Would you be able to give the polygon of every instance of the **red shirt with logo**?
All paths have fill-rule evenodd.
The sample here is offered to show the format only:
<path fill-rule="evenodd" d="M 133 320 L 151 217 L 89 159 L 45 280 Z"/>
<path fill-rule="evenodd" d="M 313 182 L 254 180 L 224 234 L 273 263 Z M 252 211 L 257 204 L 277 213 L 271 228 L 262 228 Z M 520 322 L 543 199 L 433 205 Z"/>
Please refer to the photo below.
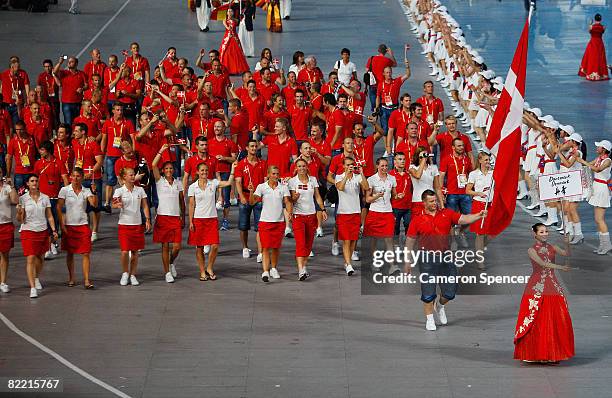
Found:
<path fill-rule="evenodd" d="M 233 141 L 224 137 L 222 140 L 218 140 L 215 136 L 214 138 L 208 140 L 208 150 L 209 156 L 216 158 L 217 155 L 220 155 L 224 157 L 231 157 L 233 153 L 235 156 L 238 151 L 238 147 Z M 225 161 L 221 161 L 217 160 L 217 171 L 221 173 L 230 172 L 231 170 L 231 163 Z"/>
<path fill-rule="evenodd" d="M 392 208 L 397 209 L 410 209 L 412 202 L 412 187 L 410 175 L 407 171 L 401 173 L 394 169 L 389 172 L 389 174 L 395 177 L 397 184 L 396 188 L 396 192 L 398 195 L 402 193 L 404 194 L 404 197 L 400 199 L 391 199 Z"/>
<path fill-rule="evenodd" d="M 58 79 L 60 80 L 62 89 L 61 98 L 61 103 L 81 103 L 83 99 L 83 92 L 88 80 L 84 72 L 79 70 L 73 71 L 65 69 L 59 72 Z M 81 93 L 77 92 L 79 88 L 83 90 Z"/>
<path fill-rule="evenodd" d="M 465 185 L 461 188 L 459 186 L 458 175 L 462 174 L 466 185 L 467 183 L 467 178 L 472 169 L 471 160 L 464 154 L 461 156 L 456 156 L 454 153 L 441 159 L 439 169 L 440 173 L 446 173 L 446 186 L 448 194 L 466 194 Z"/>
<path fill-rule="evenodd" d="M 88 142 L 86 139 L 84 144 L 80 144 L 78 140 L 74 139 L 72 141 L 72 147 L 74 154 L 74 166 L 83 169 L 84 173 L 88 174 L 92 173 L 93 169 L 96 164 L 96 156 L 102 156 L 103 154 L 98 143 L 94 142 Z M 101 170 L 97 170 L 93 175 L 93 179 L 97 180 L 102 178 Z"/>
<path fill-rule="evenodd" d="M 135 133 L 133 125 L 130 120 L 122 119 L 117 123 L 115 123 L 114 119 L 109 119 L 102 125 L 102 134 L 106 136 L 107 140 L 106 145 L 106 155 L 109 156 L 118 157 L 122 155 L 121 149 L 121 142 L 125 140 L 129 140 L 130 136 Z"/>
<path fill-rule="evenodd" d="M 10 139 L 7 150 L 7 154 L 12 155 L 14 159 L 15 169 L 15 174 L 30 174 L 34 171 L 35 155 L 36 153 L 34 141 L 29 135 L 27 139 L 23 140 L 15 135 Z"/>
<path fill-rule="evenodd" d="M 434 250 L 445 251 L 449 249 L 449 234 L 452 227 L 458 224 L 461 214 L 446 208 L 441 210 L 437 210 L 434 216 L 425 213 L 413 215 L 408 229 L 407 236 L 413 239 L 418 239 L 416 248 L 422 248 L 426 250 Z"/>
<path fill-rule="evenodd" d="M 235 178 L 241 178 L 241 184 L 243 192 L 246 198 L 249 199 L 251 193 L 248 185 L 252 185 L 253 192 L 258 185 L 263 183 L 267 174 L 267 163 L 264 159 L 259 159 L 253 164 L 248 161 L 248 158 L 245 158 L 239 161 L 235 170 Z"/>
<path fill-rule="evenodd" d="M 298 151 L 296 142 L 293 138 L 288 137 L 281 143 L 278 135 L 267 135 L 262 141 L 268 148 L 268 164 L 279 167 L 280 177 L 286 177 L 290 176 L 290 162 L 293 155 L 297 155 Z"/>
<path fill-rule="evenodd" d="M 66 175 L 68 172 L 63 163 L 58 161 L 53 157 L 47 160 L 42 158 L 36 161 L 34 168 L 34 173 L 39 175 L 39 191 L 51 198 L 57 198 L 60 190 L 63 185 L 62 175 Z"/>
<path fill-rule="evenodd" d="M 208 166 L 208 173 L 207 178 L 211 179 L 215 178 L 215 173 L 218 171 L 217 168 L 218 161 L 208 153 L 207 157 L 204 159 L 200 158 L 198 154 L 196 154 L 186 159 L 184 167 L 184 173 L 189 174 L 192 179 L 193 180 L 197 179 L 197 172 L 199 164 L 206 163 Z"/>

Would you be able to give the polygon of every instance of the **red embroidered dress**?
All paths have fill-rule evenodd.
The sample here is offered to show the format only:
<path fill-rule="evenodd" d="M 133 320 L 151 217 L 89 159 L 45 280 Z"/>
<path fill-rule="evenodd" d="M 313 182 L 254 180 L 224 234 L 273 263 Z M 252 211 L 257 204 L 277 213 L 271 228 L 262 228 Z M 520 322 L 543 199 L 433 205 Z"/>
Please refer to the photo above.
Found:
<path fill-rule="evenodd" d="M 602 24 L 595 22 L 590 29 L 591 38 L 584 53 L 578 75 L 592 81 L 605 80 L 609 80 L 605 48 L 602 38 L 605 28 Z"/>
<path fill-rule="evenodd" d="M 240 41 L 236 32 L 238 23 L 233 19 L 228 19 L 226 22 L 228 27 L 222 40 L 221 45 L 219 50 L 221 63 L 226 67 L 229 74 L 232 75 L 237 75 L 250 70 L 250 69 L 241 46 Z"/>

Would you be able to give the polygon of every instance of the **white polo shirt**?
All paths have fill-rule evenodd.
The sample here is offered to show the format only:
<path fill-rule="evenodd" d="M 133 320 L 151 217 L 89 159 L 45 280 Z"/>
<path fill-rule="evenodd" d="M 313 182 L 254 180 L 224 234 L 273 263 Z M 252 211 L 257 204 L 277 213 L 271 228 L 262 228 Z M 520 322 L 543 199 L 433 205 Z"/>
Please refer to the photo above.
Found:
<path fill-rule="evenodd" d="M 283 207 L 284 197 L 290 196 L 289 189 L 286 185 L 279 182 L 274 189 L 269 186 L 268 181 L 258 185 L 254 193 L 253 194 L 262 198 L 262 210 L 260 218 L 260 221 L 269 222 L 280 222 L 284 221 L 283 212 Z"/>
<path fill-rule="evenodd" d="M 81 190 L 78 194 L 74 191 L 72 184 L 61 188 L 57 198 L 64 199 L 66 210 L 64 219 L 65 225 L 73 226 L 88 225 L 88 220 L 86 209 L 87 209 L 88 197 L 94 196 L 90 189 L 83 186 Z"/>
<path fill-rule="evenodd" d="M 20 226 L 20 231 L 29 230 L 27 231 L 39 232 L 46 231 L 48 228 L 46 214 L 46 209 L 51 207 L 50 201 L 48 196 L 42 193 L 41 192 L 37 202 L 32 199 L 29 193 L 26 193 L 20 197 L 19 204 L 25 209 L 26 215 L 25 222 Z"/>
<path fill-rule="evenodd" d="M 488 195 L 489 202 L 493 201 L 494 187 L 489 193 L 489 190 L 492 186 L 493 170 L 489 170 L 489 171 L 486 175 L 481 172 L 480 168 L 469 173 L 468 178 L 468 184 L 474 184 L 472 190 L 476 192 L 483 192 Z M 473 200 L 481 202 L 487 202 L 487 198 L 480 197 L 474 195 Z"/>
<path fill-rule="evenodd" d="M 124 185 L 114 191 L 113 198 L 117 198 L 120 197 L 123 205 L 119 217 L 118 224 L 123 225 L 141 225 L 142 221 L 140 209 L 141 209 L 141 200 L 148 197 L 147 196 L 143 188 L 139 186 L 134 186 L 131 192 Z"/>
<path fill-rule="evenodd" d="M 183 187 L 182 182 L 175 178 L 172 184 L 169 183 L 166 178 L 162 176 L 156 183 L 156 185 L 158 200 L 157 214 L 167 216 L 181 216 L 180 210 L 179 193 L 183 191 Z"/>
<path fill-rule="evenodd" d="M 428 165 L 426 169 L 423 172 L 420 179 L 416 179 L 411 174 L 411 180 L 413 189 L 412 202 L 422 202 L 421 196 L 424 191 L 428 189 L 433 190 L 433 185 L 434 177 L 439 176 L 439 171 L 436 165 Z M 418 169 L 418 166 L 411 164 L 410 167 L 412 169 Z"/>
<path fill-rule="evenodd" d="M 194 197 L 195 203 L 194 218 L 217 218 L 217 213 L 215 205 L 216 191 L 219 185 L 219 180 L 215 179 L 209 179 L 204 189 L 200 188 L 197 180 L 188 187 L 188 197 Z"/>
<path fill-rule="evenodd" d="M 289 190 L 300 194 L 299 198 L 293 205 L 293 214 L 306 215 L 311 215 L 316 213 L 314 193 L 315 189 L 319 187 L 318 181 L 315 177 L 311 176 L 308 177 L 308 183 L 302 183 L 297 175 L 289 180 L 288 185 Z"/>
<path fill-rule="evenodd" d="M 373 191 L 373 194 L 384 192 L 384 196 L 378 199 L 370 204 L 370 211 L 381 212 L 392 212 L 391 199 L 392 193 L 392 189 L 397 186 L 397 183 L 395 177 L 391 175 L 387 175 L 385 179 L 382 179 L 377 172 L 367 179 L 369 186 Z"/>
<path fill-rule="evenodd" d="M 338 60 L 334 65 L 334 69 L 337 69 L 338 79 L 343 84 L 348 86 L 353 76 L 353 72 L 357 73 L 357 68 L 355 64 L 350 61 L 346 64 L 344 64 L 343 60 Z"/>
<path fill-rule="evenodd" d="M 361 213 L 360 198 L 359 196 L 361 187 L 360 186 L 363 177 L 362 174 L 353 174 L 353 177 L 346 182 L 344 190 L 338 190 L 338 203 L 337 214 L 352 214 Z M 336 176 L 335 180 L 336 184 L 344 179 L 345 173 Z"/>
<path fill-rule="evenodd" d="M 0 190 L 0 224 L 4 224 L 12 222 L 12 213 L 11 206 L 10 193 L 12 189 L 9 185 L 5 183 Z"/>

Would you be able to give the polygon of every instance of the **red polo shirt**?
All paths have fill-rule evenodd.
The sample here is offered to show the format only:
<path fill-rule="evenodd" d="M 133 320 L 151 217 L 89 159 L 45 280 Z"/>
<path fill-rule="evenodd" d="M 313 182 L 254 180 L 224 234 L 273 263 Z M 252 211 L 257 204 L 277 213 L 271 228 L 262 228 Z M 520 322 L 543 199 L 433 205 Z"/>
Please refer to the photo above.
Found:
<path fill-rule="evenodd" d="M 25 141 L 15 135 L 10 139 L 7 150 L 7 153 L 13 156 L 15 167 L 15 174 L 29 174 L 33 172 L 34 168 L 36 151 L 35 150 L 34 140 L 29 136 Z M 30 165 L 24 165 L 24 160 L 28 161 Z M 27 156 L 27 159 L 23 158 Z"/>
<path fill-rule="evenodd" d="M 448 194 L 466 194 L 465 185 L 463 188 L 459 188 L 458 183 L 458 175 L 463 174 L 465 178 L 465 182 L 467 185 L 467 178 L 472 169 L 471 162 L 467 155 L 463 154 L 462 156 L 458 157 L 452 154 L 441 159 L 439 171 L 446 173 L 446 186 Z"/>
<path fill-rule="evenodd" d="M 263 114 L 263 121 L 262 125 L 265 130 L 273 134 L 276 121 L 279 118 L 284 118 L 290 121 L 290 114 L 286 110 L 282 109 L 278 112 L 274 112 L 271 108 Z"/>
<path fill-rule="evenodd" d="M 58 162 L 55 157 L 50 157 L 49 161 L 41 158 L 35 162 L 34 173 L 39 175 L 39 190 L 50 198 L 57 198 L 60 190 L 63 185 L 62 175 L 66 175 L 68 173 L 62 162 Z"/>
<path fill-rule="evenodd" d="M 86 124 L 88 128 L 87 135 L 89 137 L 97 137 L 100 133 L 102 128 L 102 124 L 100 121 L 100 119 L 92 114 L 89 118 L 83 115 L 77 116 L 73 121 L 73 125 L 80 123 Z"/>
<path fill-rule="evenodd" d="M 150 72 L 150 68 L 148 60 L 144 57 L 139 55 L 139 56 L 136 60 L 131 56 L 127 58 L 125 62 L 132 72 L 131 77 L 139 83 L 139 88 L 143 90 L 146 76 L 145 72 Z"/>
<path fill-rule="evenodd" d="M 380 105 L 388 107 L 393 106 L 398 104 L 400 91 L 404 81 L 401 77 L 397 77 L 390 82 L 386 82 L 383 80 L 378 82 L 377 87 L 377 96 L 380 97 Z"/>
<path fill-rule="evenodd" d="M 95 157 L 103 155 L 99 143 L 86 141 L 82 146 L 77 139 L 72 139 L 72 148 L 74 152 L 74 167 L 78 167 L 82 168 L 85 174 L 91 173 L 96 163 Z M 101 170 L 97 170 L 93 175 L 93 179 L 97 180 L 102 178 Z"/>
<path fill-rule="evenodd" d="M 84 68 L 84 72 L 87 77 L 88 84 L 91 86 L 91 81 L 92 77 L 94 74 L 98 74 L 103 80 L 104 76 L 104 72 L 107 66 L 104 62 L 102 62 L 96 63 L 92 60 L 86 64 Z"/>
<path fill-rule="evenodd" d="M 436 211 L 435 215 L 430 215 L 425 213 L 413 215 L 408 229 L 407 236 L 413 239 L 418 239 L 418 248 L 422 248 L 426 250 L 434 250 L 445 251 L 449 249 L 449 234 L 452 226 L 458 224 L 461 214 L 446 208 L 441 210 Z"/>
<path fill-rule="evenodd" d="M 448 132 L 441 133 L 436 136 L 436 140 L 440 148 L 440 160 L 448 156 L 452 153 L 452 142 L 455 138 L 459 138 L 463 141 L 464 145 L 465 153 L 469 153 L 472 152 L 472 148 L 471 143 L 469 137 L 462 133 L 457 131 L 457 137 L 454 137 Z"/>
<path fill-rule="evenodd" d="M 207 155 L 206 159 L 201 159 L 197 153 L 186 160 L 184 166 L 184 173 L 189 174 L 192 179 L 193 180 L 197 179 L 197 169 L 200 164 L 205 163 L 208 165 L 208 173 L 207 178 L 211 179 L 215 178 L 215 174 L 218 170 L 217 169 L 217 160 L 209 154 Z"/>
<path fill-rule="evenodd" d="M 294 105 L 289 110 L 291 125 L 296 140 L 307 140 L 308 138 L 310 122 L 312 117 L 312 108 L 305 106 L 304 108 L 300 108 Z"/>
<path fill-rule="evenodd" d="M 235 178 L 241 178 L 241 184 L 243 192 L 246 198 L 249 199 L 250 195 L 249 185 L 252 183 L 253 191 L 260 184 L 264 182 L 267 175 L 267 161 L 258 158 L 254 165 L 250 163 L 247 158 L 245 158 L 239 161 L 235 170 Z"/>
<path fill-rule="evenodd" d="M 230 123 L 230 133 L 232 136 L 236 136 L 236 143 L 240 151 L 246 149 L 247 143 L 249 139 L 249 134 L 250 130 L 249 125 L 249 119 L 248 115 L 246 111 L 241 110 L 232 117 Z"/>
<path fill-rule="evenodd" d="M 133 125 L 130 120 L 122 119 L 117 124 L 112 118 L 107 120 L 106 120 L 102 128 L 102 134 L 105 134 L 107 139 L 106 146 L 106 155 L 109 156 L 118 157 L 122 155 L 120 148 L 122 142 L 120 141 L 129 140 L 130 136 L 135 133 Z"/>
<path fill-rule="evenodd" d="M 87 77 L 83 71 L 77 70 L 73 72 L 67 69 L 60 71 L 58 77 L 61 82 L 62 91 L 61 96 L 61 103 L 78 103 L 80 104 L 83 98 L 83 94 L 76 91 L 79 88 L 83 89 L 87 83 Z"/>
<path fill-rule="evenodd" d="M 393 128 L 396 138 L 405 136 L 406 126 L 411 120 L 410 113 L 405 113 L 402 109 L 398 109 L 393 111 L 390 115 L 388 122 L 388 129 Z"/>
<path fill-rule="evenodd" d="M 237 145 L 231 140 L 224 137 L 222 140 L 218 140 L 215 136 L 214 138 L 208 140 L 208 152 L 211 157 L 216 158 L 217 155 L 220 155 L 224 157 L 229 157 L 233 154 L 237 154 L 238 150 Z M 226 173 L 231 171 L 231 164 L 226 161 L 221 161 L 217 160 L 217 171 L 221 173 Z"/>
<path fill-rule="evenodd" d="M 412 201 L 412 187 L 410 175 L 406 170 L 402 175 L 396 169 L 389 171 L 389 174 L 395 177 L 397 184 L 396 190 L 397 194 L 405 193 L 404 197 L 401 199 L 391 199 L 392 208 L 397 209 L 410 209 Z"/>
<path fill-rule="evenodd" d="M 263 98 L 265 104 L 272 100 L 271 99 L 274 94 L 280 94 L 280 90 L 276 84 L 274 83 L 265 84 L 262 82 L 258 82 L 256 86 L 257 90 L 257 91 Z"/>
<path fill-rule="evenodd" d="M 323 81 L 323 74 L 321 70 L 316 66 L 311 72 L 308 68 L 304 67 L 298 74 L 297 78 L 297 82 L 301 84 L 319 82 Z"/>
<path fill-rule="evenodd" d="M 262 141 L 268 148 L 268 164 L 278 166 L 281 178 L 290 176 L 290 162 L 293 155 L 297 155 L 298 151 L 296 142 L 292 137 L 288 137 L 281 143 L 277 135 L 267 135 Z"/>
<path fill-rule="evenodd" d="M 333 150 L 340 149 L 343 143 L 343 132 L 341 132 L 333 146 L 331 143 L 334 136 L 336 132 L 336 127 L 339 126 L 344 130 L 345 116 L 340 108 L 335 108 L 331 113 L 327 115 L 326 126 L 326 131 L 327 135 L 326 140 L 332 147 Z"/>
<path fill-rule="evenodd" d="M 388 58 L 381 54 L 371 57 L 366 64 L 366 69 L 370 69 L 374 75 L 378 85 L 383 79 L 383 74 L 384 68 L 388 66 L 390 67 L 393 65 L 393 61 L 389 58 Z"/>
<path fill-rule="evenodd" d="M 30 84 L 28 76 L 26 72 L 22 70 L 18 70 L 16 76 L 13 76 L 9 68 L 0 74 L 0 80 L 2 83 L 2 102 L 10 104 L 15 104 L 15 100 L 13 98 L 13 91 L 21 91 L 22 98 L 25 98 L 25 86 Z"/>
<path fill-rule="evenodd" d="M 212 73 L 206 77 L 205 81 L 211 82 L 212 86 L 212 94 L 216 97 L 223 99 L 227 99 L 226 89 L 230 84 L 229 75 L 226 73 L 222 73 L 218 75 Z"/>
<path fill-rule="evenodd" d="M 355 147 L 354 151 L 356 158 L 361 160 L 366 163 L 362 166 L 365 177 L 368 177 L 375 174 L 374 151 L 374 147 L 376 143 L 374 140 L 374 136 L 370 135 L 363 140 L 361 144 L 357 144 L 355 139 Z"/>
<path fill-rule="evenodd" d="M 423 112 L 421 118 L 423 121 L 427 121 L 428 115 L 432 115 L 434 122 L 438 120 L 438 115 L 442 112 L 444 112 L 444 106 L 442 101 L 438 98 L 434 97 L 430 100 L 427 100 L 426 96 L 424 95 L 416 100 L 417 103 L 421 104 L 423 108 Z"/>

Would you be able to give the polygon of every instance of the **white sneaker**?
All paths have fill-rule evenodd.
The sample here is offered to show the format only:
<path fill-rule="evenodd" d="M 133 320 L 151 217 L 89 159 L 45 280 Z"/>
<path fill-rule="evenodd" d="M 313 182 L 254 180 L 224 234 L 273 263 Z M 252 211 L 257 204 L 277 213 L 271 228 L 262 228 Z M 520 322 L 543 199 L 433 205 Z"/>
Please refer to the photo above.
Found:
<path fill-rule="evenodd" d="M 30 291 L 30 298 L 36 298 L 38 297 L 38 293 L 36 288 L 31 288 Z"/>
<path fill-rule="evenodd" d="M 1 283 L 0 286 L 0 291 L 3 293 L 9 293 L 10 291 L 10 289 L 8 285 L 4 283 Z"/>
<path fill-rule="evenodd" d="M 262 273 L 261 277 L 263 282 L 269 282 L 269 278 L 270 276 L 269 272 L 266 271 Z"/>
<path fill-rule="evenodd" d="M 125 272 L 123 272 L 120 281 L 120 285 L 122 286 L 126 286 L 128 283 L 129 277 L 129 273 Z"/>
<path fill-rule="evenodd" d="M 316 237 L 322 237 L 324 236 L 323 229 L 320 227 L 319 226 L 316 230 Z"/>
<path fill-rule="evenodd" d="M 354 274 L 354 270 L 351 264 L 346 264 L 345 267 L 345 271 L 348 276 L 350 276 Z"/>
<path fill-rule="evenodd" d="M 53 257 L 53 256 L 50 250 L 48 251 L 46 251 L 44 255 L 44 259 L 49 259 Z"/>
<path fill-rule="evenodd" d="M 437 329 L 435 322 L 433 319 L 427 319 L 426 324 L 426 330 L 431 331 L 436 331 Z"/>
<path fill-rule="evenodd" d="M 174 277 L 173 277 L 171 272 L 167 272 L 165 275 L 165 279 L 167 283 L 173 283 L 175 281 Z"/>
<path fill-rule="evenodd" d="M 280 279 L 281 277 L 277 269 L 278 268 L 272 267 L 269 272 L 271 277 L 274 279 Z"/>
<path fill-rule="evenodd" d="M 359 252 L 357 251 L 353 251 L 351 258 L 352 261 L 360 261 Z"/>
<path fill-rule="evenodd" d="M 548 213 L 545 207 L 543 206 L 541 207 L 540 207 L 539 211 L 532 215 L 535 217 L 542 217 L 547 215 Z"/>
<path fill-rule="evenodd" d="M 38 290 L 42 290 L 43 288 L 42 284 L 41 283 L 39 278 L 35 278 L 35 288 Z"/>
<path fill-rule="evenodd" d="M 285 229 L 284 234 L 285 237 L 290 237 L 292 233 L 292 231 L 291 227 L 287 226 Z"/>
<path fill-rule="evenodd" d="M 238 201 L 237 198 L 234 198 L 230 199 L 230 205 L 232 206 L 236 206 L 238 205 Z"/>
<path fill-rule="evenodd" d="M 54 254 L 54 256 L 59 254 L 56 244 L 52 243 L 51 246 L 51 252 L 53 256 Z"/>
<path fill-rule="evenodd" d="M 389 275 L 392 275 L 400 271 L 399 267 L 395 264 L 392 264 L 389 268 L 389 272 L 388 270 Z"/>
<path fill-rule="evenodd" d="M 308 276 L 308 275 L 305 269 L 303 269 L 299 271 L 298 278 L 299 281 L 304 281 Z"/>
<path fill-rule="evenodd" d="M 262 253 L 258 253 L 256 260 L 257 263 L 262 263 L 263 259 L 263 255 Z"/>
<path fill-rule="evenodd" d="M 309 257 L 314 257 L 314 254 L 312 250 L 309 255 Z"/>
<path fill-rule="evenodd" d="M 335 206 L 335 203 L 331 203 L 330 206 L 331 208 L 335 208 L 336 204 Z"/>
<path fill-rule="evenodd" d="M 175 278 L 177 277 L 177 271 L 174 265 L 175 264 L 170 264 L 170 272 L 172 277 Z"/>
<path fill-rule="evenodd" d="M 139 281 L 137 279 L 134 275 L 130 275 L 130 284 L 133 286 L 137 286 L 139 285 Z"/>
<path fill-rule="evenodd" d="M 445 311 L 445 306 L 440 304 L 437 300 L 434 304 L 434 312 L 437 316 L 439 320 L 442 325 L 446 325 L 448 321 L 447 318 Z"/>
<path fill-rule="evenodd" d="M 94 242 L 98 240 L 98 236 L 97 232 L 92 232 L 91 237 L 91 242 Z"/>
<path fill-rule="evenodd" d="M 204 254 L 208 254 L 209 253 L 211 249 L 210 245 L 205 245 L 203 250 Z"/>
<path fill-rule="evenodd" d="M 243 248 L 242 253 L 242 257 L 246 259 L 246 258 L 250 258 L 250 250 L 247 248 Z"/>
<path fill-rule="evenodd" d="M 339 243 L 337 242 L 332 242 L 332 247 L 331 252 L 333 256 L 338 256 L 339 254 Z"/>
<path fill-rule="evenodd" d="M 533 210 L 541 205 L 540 204 L 539 202 L 538 202 L 534 202 L 536 203 L 529 204 L 531 205 L 524 207 L 529 210 Z"/>

